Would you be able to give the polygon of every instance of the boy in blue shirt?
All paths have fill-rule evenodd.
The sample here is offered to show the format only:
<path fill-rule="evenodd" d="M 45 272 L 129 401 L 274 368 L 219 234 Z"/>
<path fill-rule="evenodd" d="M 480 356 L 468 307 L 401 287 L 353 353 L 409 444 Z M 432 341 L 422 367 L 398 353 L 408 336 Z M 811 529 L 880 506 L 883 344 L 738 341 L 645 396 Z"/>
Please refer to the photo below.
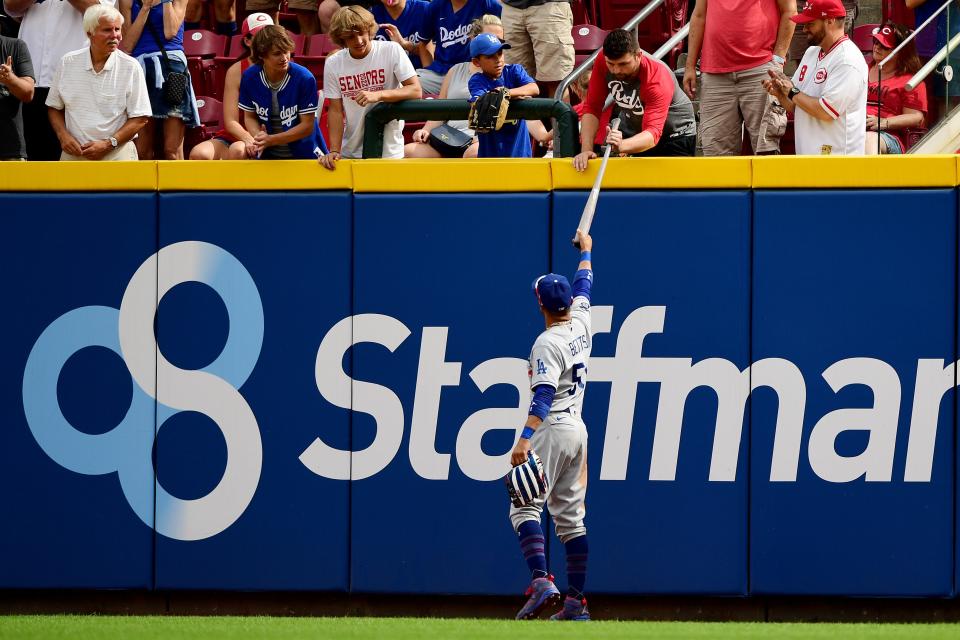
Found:
<path fill-rule="evenodd" d="M 510 48 L 509 44 L 503 42 L 491 33 L 481 33 L 470 42 L 470 54 L 475 65 L 482 71 L 473 75 L 469 80 L 470 102 L 473 102 L 483 94 L 499 87 L 506 87 L 511 99 L 539 96 L 539 88 L 535 81 L 520 64 L 504 64 L 503 49 Z M 499 130 L 478 134 L 479 148 L 477 157 L 502 157 L 527 158 L 532 157 L 532 151 L 529 132 L 525 121 L 521 120 L 506 121 Z"/>
<path fill-rule="evenodd" d="M 239 91 L 239 105 L 244 126 L 255 140 L 247 149 L 248 156 L 266 159 L 312 159 L 326 152 L 326 146 L 319 129 L 317 120 L 318 96 L 316 81 L 308 69 L 289 61 L 294 46 L 284 27 L 271 25 L 262 28 L 252 40 L 252 65 L 242 74 Z"/>

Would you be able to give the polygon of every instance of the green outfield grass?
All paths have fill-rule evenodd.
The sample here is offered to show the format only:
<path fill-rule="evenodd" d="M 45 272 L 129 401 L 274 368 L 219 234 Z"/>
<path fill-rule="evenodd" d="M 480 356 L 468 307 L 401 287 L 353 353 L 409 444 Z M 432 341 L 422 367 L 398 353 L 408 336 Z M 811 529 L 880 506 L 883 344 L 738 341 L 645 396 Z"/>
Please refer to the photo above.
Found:
<path fill-rule="evenodd" d="M 33 639 L 67 638 L 79 640 L 161 639 L 178 638 L 203 640 L 284 639 L 302 638 L 321 639 L 422 639 L 471 638 L 497 640 L 516 638 L 527 640 L 563 638 L 589 639 L 594 638 L 723 639 L 773 638 L 787 640 L 806 638 L 819 639 L 903 638 L 932 639 L 960 638 L 960 624 L 819 624 L 644 622 L 598 621 L 587 623 L 522 622 L 468 619 L 384 618 L 168 617 L 68 616 L 0 616 L 0 638 Z"/>

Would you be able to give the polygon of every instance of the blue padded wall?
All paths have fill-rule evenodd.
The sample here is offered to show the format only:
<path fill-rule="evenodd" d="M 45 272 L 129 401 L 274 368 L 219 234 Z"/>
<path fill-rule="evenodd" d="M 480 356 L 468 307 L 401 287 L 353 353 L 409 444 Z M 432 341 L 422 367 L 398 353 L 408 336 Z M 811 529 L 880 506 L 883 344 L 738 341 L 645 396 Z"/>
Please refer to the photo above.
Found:
<path fill-rule="evenodd" d="M 355 196 L 354 313 L 377 314 L 377 335 L 394 334 L 394 349 L 368 342 L 353 348 L 355 378 L 387 389 L 354 389 L 378 414 L 380 421 L 361 411 L 353 415 L 353 450 L 362 451 L 396 430 L 402 420 L 402 440 L 382 471 L 352 484 L 352 590 L 369 592 L 514 594 L 526 588 L 527 573 L 507 515 L 508 502 L 500 479 L 510 462 L 487 459 L 510 454 L 516 431 L 525 419 L 529 397 L 526 358 L 542 323 L 529 283 L 548 267 L 549 194 L 454 195 L 357 195 Z M 439 383 L 440 405 L 435 436 L 430 435 Z M 493 378 L 502 381 L 482 391 L 471 375 L 482 382 Z M 417 414 L 417 444 L 410 445 L 413 414 Z M 414 412 L 415 391 L 419 384 L 422 405 Z M 422 344 L 426 344 L 423 373 L 418 376 Z M 462 363 L 458 375 L 454 364 L 439 365 L 441 352 L 447 363 Z M 363 471 L 354 454 L 354 475 Z M 356 337 L 369 334 L 355 323 Z"/>
<path fill-rule="evenodd" d="M 4 507 L 0 538 L 0 588 L 149 588 L 153 580 L 151 448 L 154 426 L 154 402 L 135 386 L 120 354 L 118 327 L 120 303 L 131 275 L 156 249 L 156 198 L 155 194 L 0 194 L 0 236 L 5 240 L 0 262 L 6 304 L 0 319 L 0 477 Z M 124 467 L 123 490 L 116 470 Z"/>
<path fill-rule="evenodd" d="M 750 194 L 746 192 L 603 192 L 592 231 L 596 240 L 593 324 L 596 336 L 590 361 L 584 415 L 589 434 L 589 477 L 587 525 L 592 548 L 587 589 L 593 592 L 746 594 L 748 433 L 738 408 L 725 424 L 744 435 L 714 466 L 712 456 L 718 402 L 716 392 L 695 384 L 686 402 L 672 403 L 683 412 L 676 458 L 665 445 L 654 454 L 654 434 L 661 390 L 683 388 L 682 380 L 692 381 L 690 365 L 710 358 L 726 360 L 720 367 L 735 386 L 748 364 Z M 572 275 L 578 255 L 569 246 L 587 195 L 579 191 L 554 194 L 553 269 Z M 643 333 L 657 315 L 656 308 L 664 308 L 662 332 Z M 599 334 L 601 307 L 612 307 L 612 325 Z M 562 546 L 553 544 L 553 570 L 564 571 Z M 725 467 L 724 479 L 710 480 L 711 467 L 718 473 Z M 671 370 L 673 383 L 661 384 L 658 379 Z M 657 455 L 655 479 L 651 476 L 653 455 Z"/>
<path fill-rule="evenodd" d="M 919 358 L 955 361 L 956 197 L 954 190 L 913 191 L 757 192 L 754 197 L 754 293 L 753 338 L 754 360 L 780 358 L 795 364 L 805 382 L 784 382 L 790 374 L 754 372 L 754 385 L 779 384 L 785 389 L 805 389 L 801 440 L 789 445 L 791 429 L 781 427 L 783 459 L 773 466 L 778 395 L 768 388 L 757 389 L 753 400 L 751 512 L 751 584 L 753 593 L 927 596 L 947 596 L 953 591 L 954 403 L 952 390 L 921 403 L 933 418 L 935 457 L 926 456 L 928 479 L 905 481 L 907 450 Z M 787 470 L 795 465 L 795 479 L 771 480 L 771 469 Z M 914 473 L 929 448 L 917 445 Z M 822 374 L 834 365 L 829 374 L 836 392 Z M 814 429 L 827 413 L 834 415 Z"/>
<path fill-rule="evenodd" d="M 160 353 L 179 369 L 204 369 L 229 378 L 255 363 L 252 373 L 228 384 L 239 386 L 239 394 L 209 399 L 213 411 L 224 411 L 233 430 L 245 402 L 256 419 L 262 450 L 262 466 L 252 499 L 235 522 L 219 501 L 202 512 L 225 531 L 193 541 L 157 535 L 157 588 L 312 590 L 346 590 L 348 583 L 348 483 L 315 474 L 298 459 L 316 438 L 341 450 L 349 447 L 349 412 L 324 400 L 314 379 L 318 348 L 330 328 L 350 315 L 351 195 L 345 192 L 283 194 L 163 194 L 160 198 L 160 244 L 165 250 L 185 242 L 208 242 L 238 260 L 240 268 L 218 254 L 192 253 L 207 285 L 194 281 L 176 285 L 160 300 L 157 325 Z M 158 481 L 165 491 L 182 500 L 201 500 L 223 481 L 228 451 L 222 431 L 204 410 L 178 412 L 160 425 L 157 447 Z M 243 477 L 255 473 L 255 447 L 247 450 L 241 437 L 235 455 Z M 161 282 L 181 269 L 184 256 L 160 254 Z M 263 316 L 262 349 L 254 341 L 257 293 Z M 253 296 L 244 287 L 244 269 L 257 290 Z M 220 488 L 236 494 L 243 481 Z M 158 507 L 158 523 L 162 534 L 164 511 Z M 222 296 L 235 301 L 235 317 Z M 179 517 L 175 507 L 168 515 L 171 521 Z M 159 380 L 162 401 L 166 381 Z"/>

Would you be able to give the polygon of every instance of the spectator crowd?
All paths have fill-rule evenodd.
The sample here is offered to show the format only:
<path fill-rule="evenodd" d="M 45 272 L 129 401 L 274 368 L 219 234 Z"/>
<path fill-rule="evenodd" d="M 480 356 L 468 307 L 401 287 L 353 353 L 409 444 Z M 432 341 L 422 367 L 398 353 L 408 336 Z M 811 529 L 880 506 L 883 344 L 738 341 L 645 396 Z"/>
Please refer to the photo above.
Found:
<path fill-rule="evenodd" d="M 325 59 L 321 82 L 292 56 L 296 45 L 279 21 L 279 0 L 9 0 L 3 0 L 4 13 L 20 23 L 18 37 L 0 35 L 0 160 L 93 160 L 184 159 L 185 132 L 201 123 L 184 44 L 184 33 L 196 27 L 208 1 L 218 33 L 239 37 L 244 54 L 224 75 L 222 128 L 189 150 L 190 159 L 315 159 L 332 171 L 341 158 L 362 158 L 365 114 L 376 105 L 432 97 L 476 100 L 486 92 L 503 89 L 514 100 L 553 94 L 575 65 L 571 0 L 287 0 L 302 35 L 325 32 L 338 48 Z M 922 63 L 908 27 L 889 20 L 873 31 L 871 64 L 849 37 L 858 10 L 855 0 L 770 0 L 694 0 L 683 77 L 639 47 L 635 34 L 618 28 L 607 33 L 598 59 L 563 95 L 580 117 L 580 148 L 572 163 L 581 171 L 605 144 L 622 156 L 726 156 L 744 153 L 778 154 L 791 118 L 797 155 L 852 155 L 906 152 L 909 143 L 906 132 L 926 125 L 928 106 L 925 84 L 909 91 L 906 84 Z M 550 149 L 553 134 L 542 120 L 508 120 L 496 131 L 476 133 L 463 121 L 429 121 L 405 140 L 402 120 L 386 124 L 382 157 L 532 157 L 536 147 Z M 902 22 L 934 12 L 938 0 L 889 0 L 888 12 Z M 945 40 L 931 28 L 933 41 Z"/>

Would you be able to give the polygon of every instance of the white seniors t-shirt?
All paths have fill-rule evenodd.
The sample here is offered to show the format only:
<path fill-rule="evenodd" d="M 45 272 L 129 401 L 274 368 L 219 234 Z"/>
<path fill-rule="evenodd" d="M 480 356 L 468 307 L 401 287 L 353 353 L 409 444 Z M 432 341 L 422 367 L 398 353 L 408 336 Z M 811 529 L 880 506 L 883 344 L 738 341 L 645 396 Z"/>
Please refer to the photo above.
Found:
<path fill-rule="evenodd" d="M 818 99 L 821 106 L 833 118 L 829 121 L 822 121 L 814 118 L 798 107 L 794 112 L 796 155 L 864 155 L 866 123 L 867 69 L 863 53 L 844 35 L 825 53 L 820 47 L 808 47 L 793 77 L 793 83 L 804 94 Z"/>
<path fill-rule="evenodd" d="M 398 43 L 373 40 L 369 54 L 361 59 L 354 59 L 347 49 L 341 49 L 328 58 L 324 67 L 324 96 L 331 99 L 342 99 L 345 118 L 345 128 L 341 154 L 345 158 L 362 158 L 364 115 L 375 105 L 359 106 L 353 98 L 361 91 L 379 91 L 399 88 L 403 82 L 417 75 L 408 57 Z M 403 159 L 403 120 L 396 120 L 386 124 L 382 158 Z"/>

